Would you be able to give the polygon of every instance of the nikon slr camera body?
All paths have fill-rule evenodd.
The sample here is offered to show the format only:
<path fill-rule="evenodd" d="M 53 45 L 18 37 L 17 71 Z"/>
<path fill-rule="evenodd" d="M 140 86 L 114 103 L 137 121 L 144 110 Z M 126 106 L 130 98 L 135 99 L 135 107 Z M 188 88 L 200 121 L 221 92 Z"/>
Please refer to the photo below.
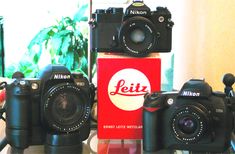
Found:
<path fill-rule="evenodd" d="M 149 7 L 142 2 L 136 2 L 132 3 L 126 10 L 123 14 L 123 8 L 109 8 L 105 10 L 103 9 L 98 9 L 92 14 L 91 29 L 91 41 L 93 51 L 102 52 L 124 52 L 130 55 L 139 57 L 145 56 L 150 52 L 171 52 L 172 32 L 173 23 L 171 20 L 171 14 L 167 8 L 161 7 L 157 7 L 156 11 L 151 11 Z"/>
<path fill-rule="evenodd" d="M 71 74 L 66 67 L 58 65 L 48 65 L 39 74 L 38 78 L 26 79 L 28 78 L 15 78 L 6 88 L 6 137 L 12 148 L 19 149 L 24 149 L 31 145 L 40 145 L 45 144 L 46 153 L 74 152 L 78 149 L 81 149 L 81 142 L 89 137 L 90 129 L 90 113 L 92 96 L 91 87 L 87 79 L 81 74 Z M 69 149 L 74 151 L 65 151 Z"/>
<path fill-rule="evenodd" d="M 231 105 L 235 103 L 235 99 L 226 97 L 225 93 L 219 92 L 213 92 L 209 84 L 202 80 L 191 80 L 186 82 L 179 92 L 157 93 L 146 94 L 145 99 L 143 113 L 143 132 L 144 136 L 143 141 L 143 147 L 145 151 L 157 151 L 162 149 L 183 150 L 187 150 L 197 152 L 223 152 L 230 147 L 231 135 L 233 128 L 233 120 L 234 122 L 233 112 Z"/>

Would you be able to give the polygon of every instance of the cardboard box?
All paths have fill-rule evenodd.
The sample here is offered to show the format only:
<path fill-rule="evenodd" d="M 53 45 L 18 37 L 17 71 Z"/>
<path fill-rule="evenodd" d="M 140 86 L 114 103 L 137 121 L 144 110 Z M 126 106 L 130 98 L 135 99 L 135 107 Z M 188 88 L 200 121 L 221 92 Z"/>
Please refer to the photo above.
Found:
<path fill-rule="evenodd" d="M 153 53 L 146 57 L 137 58 L 135 57 L 130 57 L 119 54 L 119 55 L 103 53 L 98 53 L 97 66 L 98 106 L 98 139 L 142 139 L 142 107 L 144 99 L 144 96 L 147 92 L 158 91 L 160 90 L 161 78 L 161 59 L 157 53 Z"/>

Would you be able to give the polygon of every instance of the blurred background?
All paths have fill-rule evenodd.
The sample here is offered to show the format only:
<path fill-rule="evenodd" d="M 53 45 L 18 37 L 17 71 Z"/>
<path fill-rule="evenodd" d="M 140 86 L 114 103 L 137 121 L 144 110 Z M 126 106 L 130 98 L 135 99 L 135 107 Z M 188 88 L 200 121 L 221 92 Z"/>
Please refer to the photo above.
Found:
<path fill-rule="evenodd" d="M 65 65 L 70 70 L 75 72 L 80 71 L 86 73 L 87 67 L 88 27 L 89 5 L 89 1 L 73 0 L 68 1 L 64 0 L 52 0 L 48 1 L 44 0 L 21 0 L 19 1 L 13 0 L 1 1 L 0 10 L 0 14 L 3 18 L 4 36 L 5 66 L 5 76 L 10 77 L 17 70 L 22 71 L 26 77 L 34 77 L 37 72 L 46 65 L 51 63 L 55 64 L 59 63 Z"/>
<path fill-rule="evenodd" d="M 15 70 L 21 70 L 29 76 L 34 76 L 37 71 L 48 63 L 61 63 L 65 65 L 73 71 L 81 71 L 85 73 L 87 68 L 88 36 L 89 1 L 75 0 L 52 0 L 48 1 L 44 0 L 10 0 L 6 1 L 0 0 L 0 15 L 3 19 L 2 21 L 4 30 L 5 76 L 10 77 Z M 235 46 L 235 31 L 234 27 L 235 23 L 235 1 L 233 0 L 173 0 L 146 0 L 144 1 L 153 11 L 158 6 L 164 6 L 168 8 L 172 15 L 172 19 L 175 24 L 173 28 L 172 52 L 161 54 L 163 67 L 162 68 L 162 90 L 180 89 L 183 83 L 192 78 L 204 78 L 212 85 L 214 90 L 223 90 L 223 85 L 221 81 L 223 75 L 229 72 L 235 74 L 235 54 L 234 50 Z M 133 1 L 127 0 L 92 0 L 92 12 L 97 8 L 118 7 L 126 7 Z M 2 52 L 4 48 L 0 46 Z"/>

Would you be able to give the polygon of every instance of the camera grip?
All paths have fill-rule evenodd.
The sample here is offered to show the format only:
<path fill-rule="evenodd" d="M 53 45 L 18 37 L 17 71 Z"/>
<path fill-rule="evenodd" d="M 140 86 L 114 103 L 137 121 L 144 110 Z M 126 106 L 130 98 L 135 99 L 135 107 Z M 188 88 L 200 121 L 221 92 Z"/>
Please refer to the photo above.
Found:
<path fill-rule="evenodd" d="M 7 87 L 6 92 L 6 137 L 9 143 L 11 143 L 11 146 L 14 147 L 24 149 L 22 148 L 27 148 L 29 144 L 29 138 L 28 140 L 29 132 L 29 126 L 30 120 L 29 122 L 30 116 L 29 114 L 30 110 L 30 90 L 26 83 L 27 82 L 15 82 L 13 83 Z"/>
<path fill-rule="evenodd" d="M 159 108 L 149 107 L 144 107 L 143 110 L 143 147 L 144 151 L 153 152 L 153 151 L 157 151 L 163 149 L 161 127 L 160 129 L 161 124 L 160 113 Z"/>

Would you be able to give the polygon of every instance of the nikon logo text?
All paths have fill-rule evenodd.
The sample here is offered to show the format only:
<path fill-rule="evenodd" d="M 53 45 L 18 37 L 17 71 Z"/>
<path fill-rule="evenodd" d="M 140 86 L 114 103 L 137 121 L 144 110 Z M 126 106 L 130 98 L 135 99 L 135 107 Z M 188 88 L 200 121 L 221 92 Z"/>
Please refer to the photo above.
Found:
<path fill-rule="evenodd" d="M 53 78 L 54 79 L 70 79 L 72 77 L 70 75 L 56 74 L 55 74 Z"/>
<path fill-rule="evenodd" d="M 147 13 L 147 11 L 143 11 L 135 10 L 130 10 L 130 14 L 139 15 L 146 15 Z"/>
<path fill-rule="evenodd" d="M 124 69 L 120 71 L 113 75 L 109 83 L 108 88 L 108 94 L 111 101 L 114 105 L 120 109 L 128 111 L 136 110 L 142 107 L 144 99 L 143 95 L 150 91 L 151 87 L 150 88 L 150 83 L 148 79 L 143 73 L 138 70 L 134 69 L 131 69 L 127 68 L 129 69 Z"/>
<path fill-rule="evenodd" d="M 193 96 L 197 97 L 200 96 L 200 93 L 196 92 L 188 91 L 183 91 L 181 95 L 184 96 Z"/>

